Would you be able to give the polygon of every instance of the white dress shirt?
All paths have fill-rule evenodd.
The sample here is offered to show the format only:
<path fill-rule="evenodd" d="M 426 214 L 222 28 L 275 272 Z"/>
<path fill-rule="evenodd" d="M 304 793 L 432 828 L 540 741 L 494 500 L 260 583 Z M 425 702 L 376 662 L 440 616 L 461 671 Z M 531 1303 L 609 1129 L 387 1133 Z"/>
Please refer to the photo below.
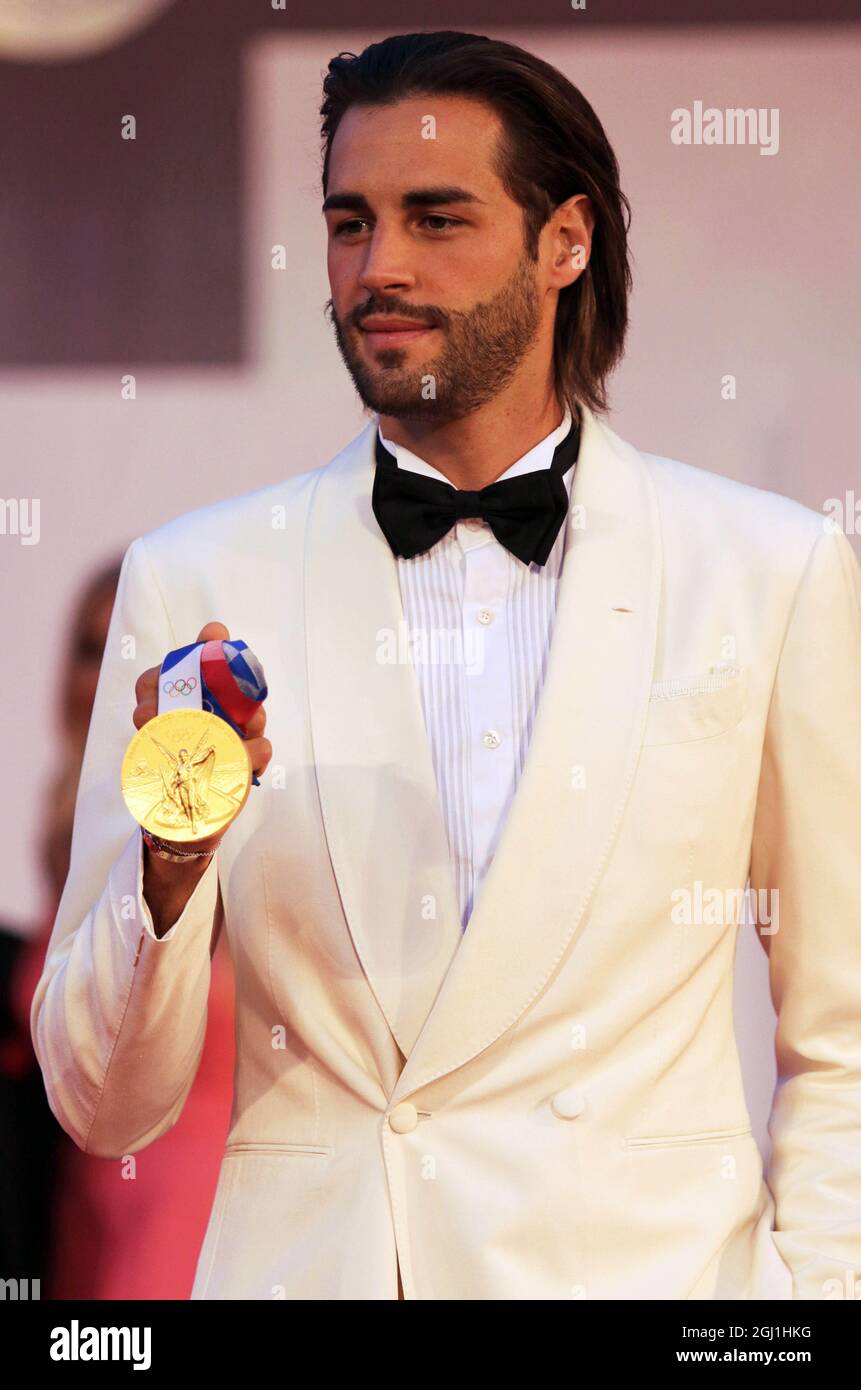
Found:
<path fill-rule="evenodd" d="M 416 671 L 461 911 L 461 926 L 465 928 L 496 849 L 524 764 L 547 666 L 567 529 L 563 521 L 545 566 L 525 565 L 497 541 L 487 523 L 479 517 L 460 520 L 430 549 L 411 558 L 397 557 L 401 595 L 413 666 Z M 499 476 L 498 481 L 550 465 L 556 448 L 571 428 L 568 408 L 560 425 Z M 378 421 L 379 436 L 399 466 L 449 483 L 444 474 L 383 435 Z M 576 464 L 563 475 L 569 496 Z"/>

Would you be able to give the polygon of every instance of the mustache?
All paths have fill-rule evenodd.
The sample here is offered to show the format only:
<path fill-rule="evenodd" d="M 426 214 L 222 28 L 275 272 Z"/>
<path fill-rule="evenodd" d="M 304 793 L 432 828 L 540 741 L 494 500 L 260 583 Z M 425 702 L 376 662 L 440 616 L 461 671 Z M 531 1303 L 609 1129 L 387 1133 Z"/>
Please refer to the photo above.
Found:
<path fill-rule="evenodd" d="M 448 315 L 442 310 L 434 306 L 417 306 L 395 302 L 390 300 L 383 304 L 371 300 L 351 310 L 344 318 L 343 323 L 359 328 L 364 319 L 371 316 L 389 316 L 407 319 L 414 319 L 422 323 L 428 323 L 435 327 L 444 327 L 448 320 Z M 337 323 L 338 319 L 332 299 L 326 301 L 325 309 L 330 320 Z"/>

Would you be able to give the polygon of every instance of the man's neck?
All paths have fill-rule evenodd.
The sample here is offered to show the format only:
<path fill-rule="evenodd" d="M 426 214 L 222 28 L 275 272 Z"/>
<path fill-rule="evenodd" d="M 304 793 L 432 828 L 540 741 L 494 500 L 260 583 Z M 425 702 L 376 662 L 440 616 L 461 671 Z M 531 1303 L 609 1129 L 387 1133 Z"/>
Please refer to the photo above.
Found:
<path fill-rule="evenodd" d="M 384 437 L 402 446 L 437 469 L 458 489 L 478 490 L 490 484 L 562 423 L 566 408 L 552 394 L 529 412 L 513 402 L 495 399 L 461 419 L 437 421 L 415 421 L 379 414 L 379 425 Z"/>

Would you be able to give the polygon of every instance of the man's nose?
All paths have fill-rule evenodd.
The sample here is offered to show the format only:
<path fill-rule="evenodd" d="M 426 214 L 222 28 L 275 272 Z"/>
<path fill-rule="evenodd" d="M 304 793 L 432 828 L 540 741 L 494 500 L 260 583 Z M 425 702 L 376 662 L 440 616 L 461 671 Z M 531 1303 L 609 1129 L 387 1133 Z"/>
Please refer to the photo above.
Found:
<path fill-rule="evenodd" d="M 359 277 L 360 285 L 371 293 L 380 294 L 387 291 L 409 289 L 416 284 L 416 275 L 410 263 L 410 240 L 393 229 L 385 229 L 377 225 L 368 243 L 365 257 Z"/>

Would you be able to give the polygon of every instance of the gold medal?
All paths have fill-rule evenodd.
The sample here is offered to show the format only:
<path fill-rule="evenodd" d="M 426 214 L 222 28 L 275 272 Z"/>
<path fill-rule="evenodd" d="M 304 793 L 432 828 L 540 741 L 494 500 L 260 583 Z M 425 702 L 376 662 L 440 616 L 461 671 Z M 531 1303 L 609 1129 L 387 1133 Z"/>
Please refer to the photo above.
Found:
<path fill-rule="evenodd" d="M 131 815 L 150 833 L 177 842 L 197 842 L 222 832 L 240 812 L 248 796 L 252 777 L 252 767 L 246 744 L 224 719 L 201 709 L 186 707 L 158 714 L 137 732 L 125 752 L 121 773 L 122 793 Z"/>

